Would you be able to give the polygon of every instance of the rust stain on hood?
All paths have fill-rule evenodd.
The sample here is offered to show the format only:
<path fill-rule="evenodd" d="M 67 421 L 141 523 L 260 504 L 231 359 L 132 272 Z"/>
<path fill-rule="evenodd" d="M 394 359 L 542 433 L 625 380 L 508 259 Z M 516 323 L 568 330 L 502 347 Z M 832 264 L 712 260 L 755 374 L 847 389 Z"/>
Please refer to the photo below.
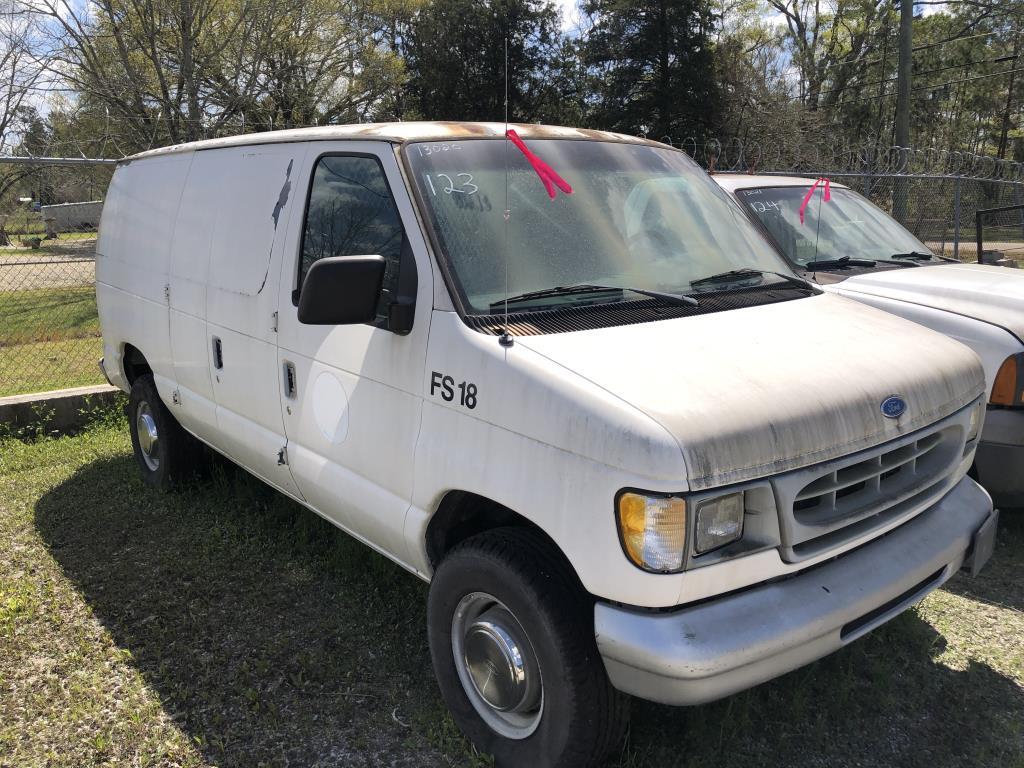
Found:
<path fill-rule="evenodd" d="M 984 391 L 984 374 L 976 354 L 958 342 L 906 320 L 836 296 L 824 295 L 800 300 L 681 319 L 575 333 L 525 337 L 517 341 L 626 400 L 659 423 L 677 439 L 687 468 L 690 489 L 697 490 L 759 478 L 857 452 L 929 425 L 969 404 Z M 907 412 L 897 420 L 882 416 L 881 401 L 894 393 L 908 401 Z"/>

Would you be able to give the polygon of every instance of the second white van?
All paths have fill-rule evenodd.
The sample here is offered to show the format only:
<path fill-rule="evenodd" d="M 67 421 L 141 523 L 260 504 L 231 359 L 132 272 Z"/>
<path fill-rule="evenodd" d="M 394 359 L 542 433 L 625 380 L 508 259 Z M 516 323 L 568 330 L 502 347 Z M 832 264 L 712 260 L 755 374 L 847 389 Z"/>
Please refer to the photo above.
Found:
<path fill-rule="evenodd" d="M 973 473 L 1001 507 L 1024 507 L 1024 271 L 990 265 L 961 263 L 935 255 L 929 247 L 878 207 L 843 184 L 830 182 L 829 202 L 823 202 L 824 189 L 808 195 L 814 182 L 807 178 L 767 175 L 715 174 L 715 182 L 734 195 L 749 216 L 760 226 L 796 271 L 829 291 L 901 316 L 959 340 L 977 353 L 984 367 L 988 397 L 986 421 L 977 452 Z"/>

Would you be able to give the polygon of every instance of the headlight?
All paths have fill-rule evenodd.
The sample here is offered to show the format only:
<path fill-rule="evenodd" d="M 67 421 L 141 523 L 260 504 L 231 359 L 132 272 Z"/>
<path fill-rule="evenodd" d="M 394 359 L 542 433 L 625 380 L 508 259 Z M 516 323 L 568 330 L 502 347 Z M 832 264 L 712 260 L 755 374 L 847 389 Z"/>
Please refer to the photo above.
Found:
<path fill-rule="evenodd" d="M 984 409 L 984 403 L 980 402 L 971 410 L 970 419 L 966 441 L 968 444 L 975 440 L 978 436 L 982 426 Z"/>
<path fill-rule="evenodd" d="M 740 492 L 698 502 L 696 507 L 695 550 L 697 554 L 703 554 L 726 545 L 741 538 L 743 531 L 744 509 L 744 494 Z"/>
<path fill-rule="evenodd" d="M 1009 357 L 1003 362 L 997 373 L 993 386 L 990 398 L 990 404 L 1023 407 L 1024 403 L 1024 352 Z"/>
<path fill-rule="evenodd" d="M 642 569 L 657 572 L 673 572 L 681 569 L 684 561 L 686 537 L 686 501 L 680 497 L 668 495 L 651 495 L 631 491 L 619 493 L 617 503 L 617 519 L 622 546 L 626 554 L 632 562 Z"/>

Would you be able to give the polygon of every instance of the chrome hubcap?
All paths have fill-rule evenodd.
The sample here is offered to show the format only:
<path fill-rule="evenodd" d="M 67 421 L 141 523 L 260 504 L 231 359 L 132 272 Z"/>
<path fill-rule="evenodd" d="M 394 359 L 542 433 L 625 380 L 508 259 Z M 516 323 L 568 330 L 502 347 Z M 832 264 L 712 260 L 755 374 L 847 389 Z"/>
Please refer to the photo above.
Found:
<path fill-rule="evenodd" d="M 520 623 L 505 605 L 489 594 L 477 592 L 464 596 L 453 615 L 452 647 L 458 673 L 466 694 L 481 717 L 497 732 L 509 738 L 519 739 L 526 738 L 537 728 L 543 708 L 543 685 L 534 650 Z"/>
<path fill-rule="evenodd" d="M 136 415 L 136 430 L 143 459 L 150 470 L 156 471 L 160 463 L 158 451 L 159 447 L 159 438 L 156 423 L 148 402 L 142 401 L 139 406 Z"/>

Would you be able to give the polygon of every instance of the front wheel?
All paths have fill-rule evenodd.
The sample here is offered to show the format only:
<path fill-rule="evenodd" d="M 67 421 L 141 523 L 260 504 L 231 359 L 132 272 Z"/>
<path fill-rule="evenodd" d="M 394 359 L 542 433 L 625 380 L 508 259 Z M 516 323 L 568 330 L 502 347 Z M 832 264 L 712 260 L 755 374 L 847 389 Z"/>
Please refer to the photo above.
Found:
<path fill-rule="evenodd" d="M 621 739 L 628 720 L 628 698 L 611 687 L 597 650 L 593 632 L 593 603 L 553 545 L 543 535 L 526 528 L 502 528 L 474 536 L 454 549 L 440 564 L 432 581 L 428 601 L 428 631 L 433 664 L 443 696 L 459 727 L 481 751 L 494 755 L 498 766 L 589 766 L 600 762 Z"/>
<path fill-rule="evenodd" d="M 172 489 L 195 474 L 201 450 L 199 442 L 184 430 L 169 411 L 161 399 L 151 373 L 138 377 L 132 384 L 127 411 L 134 454 L 144 480 L 150 486 L 165 491 Z"/>

